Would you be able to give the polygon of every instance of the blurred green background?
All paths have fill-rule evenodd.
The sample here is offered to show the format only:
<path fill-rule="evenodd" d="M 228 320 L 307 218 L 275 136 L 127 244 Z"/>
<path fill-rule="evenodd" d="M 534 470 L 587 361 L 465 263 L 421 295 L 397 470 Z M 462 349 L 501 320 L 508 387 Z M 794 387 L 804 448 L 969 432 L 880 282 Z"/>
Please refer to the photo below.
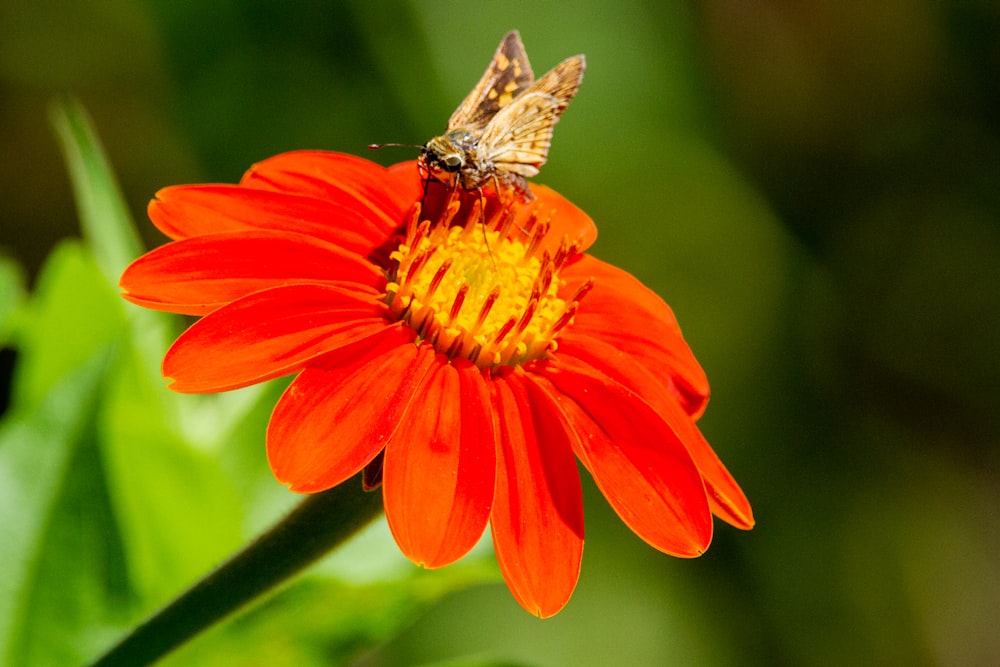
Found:
<path fill-rule="evenodd" d="M 549 163 L 538 177 L 592 214 L 601 232 L 593 253 L 634 273 L 670 302 L 713 385 L 713 400 L 700 426 L 751 499 L 758 525 L 747 534 L 720 523 L 707 555 L 689 562 L 656 553 L 627 530 L 586 480 L 587 546 L 579 587 L 565 611 L 543 622 L 523 612 L 500 581 L 488 546 L 451 569 L 421 572 L 399 556 L 382 526 L 262 604 L 211 631 L 169 658 L 165 664 L 269 664 L 694 665 L 1000 665 L 1000 490 L 997 477 L 1000 383 L 1000 3 L 981 1 L 890 0 L 874 3 L 707 0 L 703 2 L 321 2 L 142 0 L 0 0 L 0 245 L 8 258 L 0 264 L 0 365 L 12 399 L 0 431 L 0 520 L 10 543 L 0 551 L 0 664 L 73 664 L 90 657 L 285 511 L 296 500 L 271 479 L 264 460 L 263 427 L 280 385 L 219 397 L 170 397 L 153 373 L 176 322 L 143 320 L 113 294 L 114 260 L 94 260 L 89 244 L 61 241 L 81 234 L 73 195 L 47 110 L 58 93 L 76 94 L 91 114 L 148 248 L 162 242 L 144 216 L 145 204 L 159 187 L 183 182 L 235 182 L 250 164 L 287 149 L 320 148 L 363 154 L 386 164 L 416 156 L 406 149 L 365 150 L 372 142 L 423 142 L 435 134 L 478 78 L 503 33 L 518 27 L 538 75 L 569 55 L 586 52 L 589 68 L 581 91 L 557 129 Z"/>

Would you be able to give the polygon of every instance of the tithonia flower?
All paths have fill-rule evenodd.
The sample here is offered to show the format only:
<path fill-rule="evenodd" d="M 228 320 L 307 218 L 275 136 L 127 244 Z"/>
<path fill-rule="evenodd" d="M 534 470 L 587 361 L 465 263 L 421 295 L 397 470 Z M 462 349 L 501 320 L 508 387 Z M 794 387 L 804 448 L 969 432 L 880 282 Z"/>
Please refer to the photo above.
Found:
<path fill-rule="evenodd" d="M 176 392 L 219 392 L 297 373 L 272 413 L 267 433 L 267 458 L 277 479 L 299 493 L 324 491 L 364 470 L 368 489 L 381 484 L 388 524 L 403 554 L 430 569 L 452 563 L 472 549 L 489 523 L 500 570 L 517 601 L 535 615 L 550 616 L 566 605 L 578 578 L 585 535 L 578 458 L 625 524 L 650 545 L 674 556 L 694 557 L 708 548 L 714 515 L 741 529 L 754 524 L 748 501 L 695 425 L 708 400 L 709 386 L 668 305 L 629 274 L 583 253 L 597 235 L 589 217 L 552 190 L 536 184 L 528 201 L 513 191 L 450 191 L 439 183 L 422 183 L 412 161 L 388 169 L 356 157 L 328 152 L 293 152 L 254 165 L 238 185 L 188 185 L 162 189 L 148 207 L 151 221 L 173 241 L 148 253 L 129 266 L 121 280 L 125 298 L 141 306 L 201 317 L 167 351 L 162 370 Z"/>

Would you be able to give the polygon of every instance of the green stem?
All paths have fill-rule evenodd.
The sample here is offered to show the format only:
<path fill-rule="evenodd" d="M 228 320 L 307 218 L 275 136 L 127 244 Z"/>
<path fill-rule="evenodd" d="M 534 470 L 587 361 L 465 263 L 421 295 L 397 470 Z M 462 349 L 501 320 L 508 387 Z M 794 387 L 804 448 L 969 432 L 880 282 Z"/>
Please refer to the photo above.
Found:
<path fill-rule="evenodd" d="M 359 478 L 354 478 L 330 490 L 307 497 L 281 521 L 207 576 L 137 627 L 118 644 L 93 663 L 91 667 L 134 666 L 151 664 L 195 635 L 317 560 L 345 541 L 362 528 L 382 511 L 381 493 L 364 492 Z"/>

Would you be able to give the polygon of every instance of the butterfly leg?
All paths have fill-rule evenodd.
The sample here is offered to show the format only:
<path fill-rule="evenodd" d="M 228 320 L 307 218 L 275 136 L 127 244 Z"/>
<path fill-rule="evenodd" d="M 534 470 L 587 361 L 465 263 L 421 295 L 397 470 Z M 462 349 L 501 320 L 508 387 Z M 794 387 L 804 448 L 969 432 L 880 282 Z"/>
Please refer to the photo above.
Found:
<path fill-rule="evenodd" d="M 484 244 L 485 244 L 492 264 L 495 272 L 497 269 L 496 261 L 489 244 L 486 225 L 487 216 L 486 211 L 486 199 L 481 186 L 476 188 L 479 197 L 480 209 L 480 223 L 482 231 Z M 494 181 L 496 181 L 496 175 L 493 174 Z M 499 202 L 499 191 L 497 191 L 498 199 Z"/>

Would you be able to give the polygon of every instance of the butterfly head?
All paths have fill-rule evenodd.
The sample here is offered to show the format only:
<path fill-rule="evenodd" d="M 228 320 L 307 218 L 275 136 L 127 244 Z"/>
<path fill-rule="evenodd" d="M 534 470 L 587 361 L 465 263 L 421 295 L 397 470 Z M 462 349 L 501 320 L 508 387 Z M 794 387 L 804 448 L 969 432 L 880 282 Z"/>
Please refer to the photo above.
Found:
<path fill-rule="evenodd" d="M 430 178 L 448 184 L 452 183 L 464 176 L 468 166 L 474 162 L 474 156 L 476 141 L 474 136 L 464 131 L 455 131 L 432 139 L 423 146 L 418 161 L 419 167 L 424 178 Z"/>

